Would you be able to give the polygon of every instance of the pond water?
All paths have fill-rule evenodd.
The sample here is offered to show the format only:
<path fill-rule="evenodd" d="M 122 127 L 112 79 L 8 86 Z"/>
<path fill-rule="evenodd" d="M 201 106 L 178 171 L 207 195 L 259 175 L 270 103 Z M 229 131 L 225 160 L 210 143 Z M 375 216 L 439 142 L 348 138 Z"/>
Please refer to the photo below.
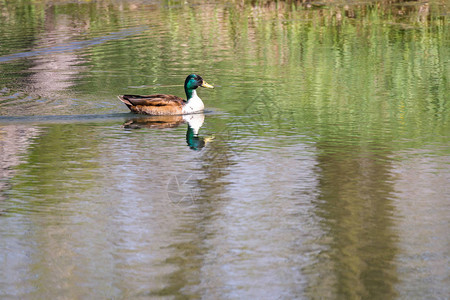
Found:
<path fill-rule="evenodd" d="M 446 1 L 414 2 L 311 3 L 267 1 L 137 1 L 113 0 L 83 1 L 27 0 L 0 2 L 0 299 L 194 299 L 443 299 L 449 296 L 449 233 L 449 142 L 450 48 L 449 7 Z M 198 90 L 207 107 L 205 113 L 183 118 L 139 117 L 130 113 L 116 95 L 164 93 L 184 96 L 183 83 L 186 75 L 196 72 L 217 88 Z"/>

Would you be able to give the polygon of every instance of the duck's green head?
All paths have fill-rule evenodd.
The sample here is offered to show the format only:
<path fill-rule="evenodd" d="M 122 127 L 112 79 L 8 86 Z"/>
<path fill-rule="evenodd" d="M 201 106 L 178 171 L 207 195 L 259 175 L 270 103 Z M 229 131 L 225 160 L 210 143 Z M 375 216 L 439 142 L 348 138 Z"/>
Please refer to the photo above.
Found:
<path fill-rule="evenodd" d="M 190 74 L 192 75 L 187 76 L 184 86 L 187 98 L 188 99 L 190 99 L 192 95 L 192 91 L 196 89 L 197 87 L 214 88 L 214 87 L 203 80 L 201 76 L 194 74 Z"/>

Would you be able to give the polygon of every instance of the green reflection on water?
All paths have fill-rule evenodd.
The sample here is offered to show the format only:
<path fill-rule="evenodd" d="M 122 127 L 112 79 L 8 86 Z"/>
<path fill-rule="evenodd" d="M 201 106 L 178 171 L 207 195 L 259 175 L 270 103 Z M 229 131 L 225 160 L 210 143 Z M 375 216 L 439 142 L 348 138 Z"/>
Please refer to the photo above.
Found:
<path fill-rule="evenodd" d="M 251 3 L 200 2 L 90 1 L 75 3 L 71 1 L 2 1 L 0 19 L 0 129 L 2 174 L 0 199 L 3 211 L 1 220 L 11 232 L 1 231 L 8 253 L 23 252 L 32 257 L 28 267 L 41 276 L 25 282 L 26 289 L 9 277 L 0 283 L 7 295 L 52 298 L 62 290 L 75 299 L 98 290 L 106 297 L 171 296 L 177 298 L 201 296 L 255 298 L 284 295 L 288 297 L 391 298 L 424 295 L 446 296 L 445 271 L 437 271 L 433 262 L 443 260 L 440 246 L 448 244 L 437 221 L 411 223 L 404 205 L 418 198 L 425 207 L 441 207 L 445 192 L 442 183 L 445 173 L 436 168 L 436 163 L 448 159 L 448 135 L 450 36 L 447 5 L 442 1 L 386 3 L 382 1 L 360 4 L 256 1 Z M 199 91 L 211 113 L 207 115 L 199 137 L 194 137 L 185 124 L 159 129 L 122 127 L 129 119 L 117 114 L 128 112 L 115 96 L 124 93 L 163 93 L 183 95 L 182 82 L 193 70 L 218 87 L 213 92 Z M 94 114 L 107 114 L 120 119 L 94 122 L 33 122 L 17 125 L 26 119 L 13 116 Z M 174 181 L 193 175 L 186 187 L 195 191 L 191 203 L 176 206 L 166 197 Z M 432 241 L 423 245 L 409 240 L 401 226 L 417 228 L 418 235 L 432 236 Z M 414 170 L 415 164 L 430 186 L 412 193 L 419 180 L 409 176 Z M 19 239 L 22 226 L 37 234 L 23 238 L 23 249 L 14 242 Z M 22 275 L 23 268 L 4 258 L 12 273 Z M 213 135 L 214 139 L 204 149 L 193 144 Z M 61 278 L 74 285 L 51 291 L 49 287 L 61 285 Z M 412 249 L 429 255 L 434 259 L 417 259 Z M 91 258 L 95 254 L 101 263 L 93 264 Z M 62 225 L 61 232 L 52 226 L 56 223 Z"/>

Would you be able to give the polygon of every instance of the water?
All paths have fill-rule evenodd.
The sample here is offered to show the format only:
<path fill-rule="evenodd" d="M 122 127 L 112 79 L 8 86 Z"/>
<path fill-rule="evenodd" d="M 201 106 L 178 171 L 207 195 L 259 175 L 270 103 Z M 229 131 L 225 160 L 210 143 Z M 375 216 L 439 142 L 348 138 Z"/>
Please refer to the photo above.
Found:
<path fill-rule="evenodd" d="M 443 1 L 396 3 L 309 4 L 281 3 L 175 2 L 105 0 L 101 1 L 25 1 L 0 3 L 0 299 L 129 299 L 133 298 L 278 299 L 443 299 L 449 296 L 449 129 L 450 32 L 448 22 L 448 5 Z M 198 91 L 208 110 L 189 119 L 133 116 L 115 96 L 126 93 L 142 94 L 165 93 L 183 96 L 183 78 L 195 71 L 217 89 Z"/>

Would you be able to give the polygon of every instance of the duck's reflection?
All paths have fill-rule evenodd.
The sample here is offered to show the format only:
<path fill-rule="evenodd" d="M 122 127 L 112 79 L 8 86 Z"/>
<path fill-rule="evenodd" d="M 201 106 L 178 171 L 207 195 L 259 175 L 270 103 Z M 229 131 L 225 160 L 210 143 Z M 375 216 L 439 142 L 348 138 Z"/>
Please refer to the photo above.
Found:
<path fill-rule="evenodd" d="M 188 125 L 186 136 L 186 141 L 190 149 L 195 150 L 200 150 L 215 138 L 213 136 L 205 137 L 199 137 L 198 133 L 204 122 L 205 116 L 203 113 L 196 113 L 198 114 L 182 115 L 152 116 L 137 116 L 126 121 L 123 125 L 124 128 L 138 129 L 143 128 L 157 128 L 161 129 L 166 128 L 175 128 L 182 124 L 187 123 Z"/>

